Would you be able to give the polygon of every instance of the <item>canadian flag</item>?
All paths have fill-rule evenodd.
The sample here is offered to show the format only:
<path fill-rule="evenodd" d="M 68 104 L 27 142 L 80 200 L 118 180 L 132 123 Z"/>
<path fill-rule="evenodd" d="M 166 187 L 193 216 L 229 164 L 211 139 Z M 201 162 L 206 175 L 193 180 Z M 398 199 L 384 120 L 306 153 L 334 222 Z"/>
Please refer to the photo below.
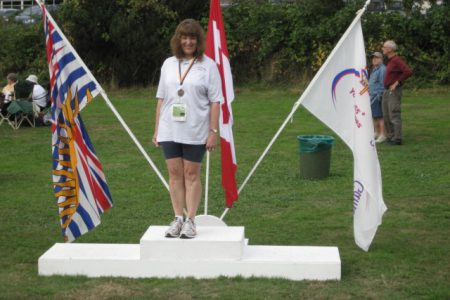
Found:
<path fill-rule="evenodd" d="M 205 54 L 216 62 L 221 78 L 224 101 L 221 104 L 221 109 L 219 125 L 220 129 L 221 158 L 222 164 L 222 183 L 226 196 L 226 207 L 231 208 L 234 201 L 238 200 L 238 195 L 235 174 L 236 174 L 237 166 L 232 129 L 233 124 L 233 120 L 231 104 L 234 99 L 234 95 L 233 84 L 225 33 L 221 9 L 219 0 L 211 0 L 210 5 L 210 12 Z"/>

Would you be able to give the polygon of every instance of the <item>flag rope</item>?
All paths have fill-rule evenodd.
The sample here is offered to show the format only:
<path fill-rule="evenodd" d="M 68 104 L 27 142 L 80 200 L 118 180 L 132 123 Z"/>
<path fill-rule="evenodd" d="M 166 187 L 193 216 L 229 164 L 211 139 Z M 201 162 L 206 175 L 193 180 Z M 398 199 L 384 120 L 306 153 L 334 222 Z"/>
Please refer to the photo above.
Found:
<path fill-rule="evenodd" d="M 362 9 L 357 12 L 357 15 L 347 29 L 330 54 L 325 62 L 321 67 L 300 97 L 298 101 L 295 102 L 293 108 L 276 133 L 251 170 L 240 187 L 238 191 L 238 195 L 239 195 L 264 158 L 279 136 L 286 126 L 289 121 L 293 116 L 304 99 L 304 95 L 307 95 L 312 87 L 318 79 L 329 63 L 337 50 L 342 44 L 351 31 L 354 26 L 359 20 L 366 10 L 371 0 L 367 0 Z M 229 208 L 226 208 L 220 218 L 222 221 L 229 211 Z"/>
<path fill-rule="evenodd" d="M 92 80 L 97 86 L 102 97 L 108 106 L 119 121 L 125 130 L 136 145 L 147 161 L 153 169 L 168 191 L 169 190 L 169 186 L 167 182 L 158 169 L 154 163 L 130 129 L 109 99 L 106 93 L 96 79 L 75 50 L 69 42 L 67 46 L 71 49 L 73 53 Z M 64 34 L 59 27 L 50 14 L 46 16 L 51 20 L 55 27 L 61 34 L 63 38 L 67 40 Z M 35 0 L 41 8 L 44 4 L 39 0 Z"/>

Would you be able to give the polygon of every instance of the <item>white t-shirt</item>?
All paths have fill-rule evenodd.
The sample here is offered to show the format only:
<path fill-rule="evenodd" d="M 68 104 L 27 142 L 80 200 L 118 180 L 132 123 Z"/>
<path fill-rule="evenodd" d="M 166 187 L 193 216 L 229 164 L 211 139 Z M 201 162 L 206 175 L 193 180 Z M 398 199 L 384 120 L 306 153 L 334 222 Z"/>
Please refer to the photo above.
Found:
<path fill-rule="evenodd" d="M 179 74 L 179 60 L 174 56 L 166 59 L 161 69 L 161 75 L 156 97 L 163 99 L 160 114 L 157 138 L 157 142 L 171 141 L 179 143 L 198 145 L 206 143 L 209 134 L 210 126 L 210 102 L 223 102 L 223 97 L 221 87 L 221 81 L 217 66 L 213 60 L 204 55 L 201 60 L 196 60 L 184 80 L 181 87 L 178 72 Z M 174 103 L 181 103 L 186 105 L 186 121 L 172 121 L 171 108 Z M 181 73 L 182 75 L 188 67 L 191 60 L 181 60 Z M 178 94 L 180 87 L 184 90 L 184 95 L 180 97 Z"/>
<path fill-rule="evenodd" d="M 35 84 L 33 88 L 32 96 L 32 100 L 38 105 L 41 107 L 46 107 L 47 103 L 47 92 L 41 85 L 37 84 Z"/>

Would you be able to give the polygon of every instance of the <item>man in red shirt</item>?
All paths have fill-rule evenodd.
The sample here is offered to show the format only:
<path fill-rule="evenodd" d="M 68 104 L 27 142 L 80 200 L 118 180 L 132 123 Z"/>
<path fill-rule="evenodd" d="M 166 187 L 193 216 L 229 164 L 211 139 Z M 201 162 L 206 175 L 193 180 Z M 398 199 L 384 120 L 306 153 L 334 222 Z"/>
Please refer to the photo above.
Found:
<path fill-rule="evenodd" d="M 384 80 L 384 84 L 385 90 L 382 97 L 382 108 L 386 133 L 388 139 L 386 143 L 390 145 L 402 145 L 402 132 L 401 109 L 402 86 L 405 80 L 412 75 L 412 71 L 408 65 L 396 54 L 397 46 L 395 42 L 391 40 L 387 40 L 382 47 L 383 54 L 388 58 L 386 66 L 386 70 Z"/>

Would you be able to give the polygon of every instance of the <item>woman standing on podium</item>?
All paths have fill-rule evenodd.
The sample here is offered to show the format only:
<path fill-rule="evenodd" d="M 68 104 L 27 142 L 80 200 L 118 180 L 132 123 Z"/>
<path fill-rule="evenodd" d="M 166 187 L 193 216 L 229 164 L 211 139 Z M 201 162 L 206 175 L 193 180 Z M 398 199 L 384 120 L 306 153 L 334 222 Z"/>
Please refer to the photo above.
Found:
<path fill-rule="evenodd" d="M 194 238 L 196 235 L 195 216 L 201 199 L 202 189 L 200 178 L 201 163 L 206 150 L 214 151 L 217 142 L 218 124 L 220 109 L 220 103 L 223 99 L 220 76 L 215 62 L 204 55 L 205 45 L 205 34 L 198 22 L 192 19 L 186 19 L 179 24 L 171 40 L 171 47 L 173 56 L 165 60 L 161 69 L 161 74 L 157 94 L 156 120 L 155 129 L 152 141 L 157 147 L 161 146 L 164 154 L 169 174 L 169 190 L 175 217 L 166 233 L 166 237 Z M 183 208 L 187 209 L 187 220 L 183 218 Z"/>

